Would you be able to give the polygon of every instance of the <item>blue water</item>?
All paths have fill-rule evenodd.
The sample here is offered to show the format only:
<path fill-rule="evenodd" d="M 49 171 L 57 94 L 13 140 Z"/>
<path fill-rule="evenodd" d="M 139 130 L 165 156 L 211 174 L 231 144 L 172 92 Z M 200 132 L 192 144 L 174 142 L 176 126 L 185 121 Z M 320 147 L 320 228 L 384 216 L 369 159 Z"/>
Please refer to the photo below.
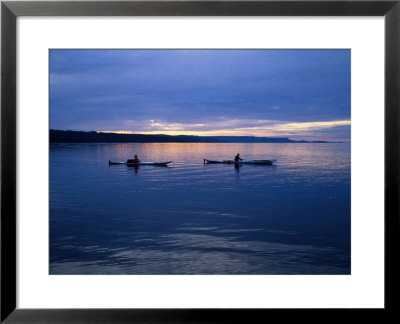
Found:
<path fill-rule="evenodd" d="M 132 143 L 126 144 L 50 144 L 50 274 L 350 274 L 350 143 L 309 144 L 257 144 Z M 216 159 L 231 159 L 238 151 L 244 159 L 277 159 L 276 166 L 262 166 L 246 165 L 236 168 L 232 165 L 203 165 L 203 158 Z M 137 153 L 142 161 L 173 161 L 169 167 L 144 166 L 136 168 L 119 165 L 108 166 L 108 160 L 123 161 Z"/>

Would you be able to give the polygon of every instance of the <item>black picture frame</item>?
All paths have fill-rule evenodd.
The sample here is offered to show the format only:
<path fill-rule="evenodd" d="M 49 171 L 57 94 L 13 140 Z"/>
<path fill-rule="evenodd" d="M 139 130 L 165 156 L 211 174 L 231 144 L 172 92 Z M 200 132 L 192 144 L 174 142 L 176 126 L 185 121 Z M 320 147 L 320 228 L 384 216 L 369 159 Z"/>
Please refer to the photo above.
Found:
<path fill-rule="evenodd" d="M 287 315 L 282 313 L 289 311 L 296 316 L 296 320 L 323 320 L 327 315 L 333 319 L 343 320 L 343 311 L 347 316 L 352 313 L 382 322 L 386 316 L 397 312 L 398 304 L 397 294 L 399 286 L 399 277 L 400 218 L 399 166 L 400 147 L 400 0 L 361 1 L 353 0 L 346 1 L 324 0 L 300 1 L 296 0 L 226 1 L 166 1 L 1 1 L 1 243 L 1 322 L 13 323 L 142 323 L 255 322 L 271 320 L 271 315 L 279 315 L 283 321 Z M 344 310 L 340 309 L 204 309 L 16 309 L 16 202 L 16 126 L 16 20 L 17 16 L 384 16 L 385 20 L 385 305 L 384 309 Z"/>

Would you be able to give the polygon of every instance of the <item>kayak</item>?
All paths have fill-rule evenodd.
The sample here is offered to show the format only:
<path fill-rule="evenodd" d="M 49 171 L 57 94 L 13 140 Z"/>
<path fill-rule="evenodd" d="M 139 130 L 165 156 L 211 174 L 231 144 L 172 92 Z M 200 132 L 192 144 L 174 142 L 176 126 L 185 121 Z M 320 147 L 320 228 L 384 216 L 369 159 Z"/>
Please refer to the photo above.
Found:
<path fill-rule="evenodd" d="M 155 166 L 166 166 L 173 161 L 161 162 L 143 162 L 141 161 L 137 163 L 131 162 L 113 162 L 109 160 L 109 165 L 114 165 L 123 164 L 129 166 L 148 166 L 146 165 Z"/>
<path fill-rule="evenodd" d="M 276 160 L 243 160 L 239 161 L 229 160 L 211 160 L 205 159 L 203 160 L 204 164 L 219 164 L 217 163 L 224 164 L 231 164 L 240 165 L 244 164 L 261 165 L 273 165 L 273 162 Z"/>

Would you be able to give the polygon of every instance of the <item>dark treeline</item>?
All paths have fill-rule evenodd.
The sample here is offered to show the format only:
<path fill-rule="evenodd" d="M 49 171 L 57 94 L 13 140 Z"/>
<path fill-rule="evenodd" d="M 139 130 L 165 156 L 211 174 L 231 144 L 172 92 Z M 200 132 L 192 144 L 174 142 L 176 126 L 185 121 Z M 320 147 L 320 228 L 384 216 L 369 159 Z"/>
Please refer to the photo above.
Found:
<path fill-rule="evenodd" d="M 162 142 L 197 143 L 328 143 L 324 141 L 315 141 L 311 142 L 307 141 L 295 141 L 288 138 L 262 137 L 244 136 L 195 136 L 181 135 L 173 136 L 160 134 L 156 135 L 134 134 L 105 133 L 93 131 L 89 132 L 64 130 L 56 130 L 50 129 L 50 143 L 158 143 Z"/>

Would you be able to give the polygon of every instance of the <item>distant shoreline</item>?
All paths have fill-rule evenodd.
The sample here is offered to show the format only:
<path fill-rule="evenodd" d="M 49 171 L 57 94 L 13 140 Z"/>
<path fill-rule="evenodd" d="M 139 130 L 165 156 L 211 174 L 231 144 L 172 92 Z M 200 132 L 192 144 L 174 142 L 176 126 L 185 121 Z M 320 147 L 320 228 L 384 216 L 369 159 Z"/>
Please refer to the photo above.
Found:
<path fill-rule="evenodd" d="M 50 143 L 344 143 L 342 142 L 316 141 L 300 141 L 292 140 L 288 138 L 243 136 L 211 136 L 173 135 L 155 134 L 157 135 L 143 134 L 129 134 L 107 133 L 92 131 L 88 132 L 82 131 L 58 130 L 50 129 L 49 135 Z"/>

